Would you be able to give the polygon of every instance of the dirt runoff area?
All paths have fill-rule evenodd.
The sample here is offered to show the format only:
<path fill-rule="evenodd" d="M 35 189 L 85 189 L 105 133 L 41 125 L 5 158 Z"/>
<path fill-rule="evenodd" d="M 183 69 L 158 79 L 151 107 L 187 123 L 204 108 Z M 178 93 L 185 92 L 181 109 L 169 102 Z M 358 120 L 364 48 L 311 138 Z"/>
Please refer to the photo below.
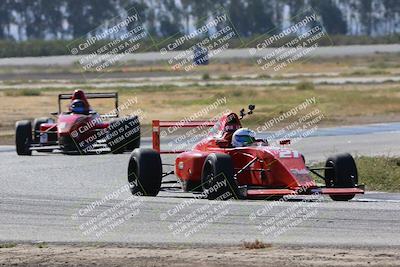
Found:
<path fill-rule="evenodd" d="M 189 246 L 183 245 L 139 246 L 135 245 L 63 244 L 14 244 L 0 246 L 0 266 L 105 266 L 109 267 L 118 266 L 180 266 L 184 267 L 199 266 L 307 266 L 399 266 L 400 260 L 400 248 L 374 248 L 324 247 L 284 246 L 264 244 L 262 248 L 257 249 L 241 246 Z"/>

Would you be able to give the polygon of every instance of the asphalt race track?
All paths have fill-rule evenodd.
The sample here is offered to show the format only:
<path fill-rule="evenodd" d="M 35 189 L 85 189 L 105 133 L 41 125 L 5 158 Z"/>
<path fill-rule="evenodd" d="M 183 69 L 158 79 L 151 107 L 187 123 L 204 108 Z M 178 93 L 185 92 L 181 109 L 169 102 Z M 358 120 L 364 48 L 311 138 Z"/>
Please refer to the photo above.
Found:
<path fill-rule="evenodd" d="M 1 146 L 0 151 L 1 180 L 0 195 L 0 241 L 20 241 L 71 242 L 92 241 L 142 243 L 182 243 L 229 244 L 258 239 L 268 242 L 287 244 L 384 246 L 391 245 L 400 245 L 400 194 L 369 192 L 349 202 L 333 202 L 327 197 L 311 197 L 304 201 L 296 200 L 284 202 L 270 201 L 247 201 L 211 202 L 187 193 L 181 193 L 176 189 L 161 192 L 159 196 L 133 199 L 126 189 L 126 176 L 129 154 L 115 155 L 69 156 L 58 154 L 42 154 L 36 153 L 31 157 L 17 156 L 13 146 Z M 305 139 L 292 146 L 305 154 L 307 161 L 323 160 L 332 153 L 348 151 L 357 154 L 373 155 L 377 154 L 392 155 L 400 155 L 400 131 L 365 131 L 360 134 L 357 127 L 349 128 L 341 133 L 339 129 Z M 144 139 L 141 146 L 150 147 L 150 139 Z M 164 162 L 172 163 L 173 156 L 163 157 Z"/>
<path fill-rule="evenodd" d="M 353 56 L 358 55 L 358 56 L 374 54 L 375 53 L 396 53 L 400 51 L 400 44 L 375 44 L 373 45 L 348 45 L 340 46 L 318 47 L 309 54 L 313 56 L 324 57 L 334 57 Z M 16 57 L 8 58 L 4 58 L 0 59 L 0 66 L 38 65 L 36 66 L 57 65 L 64 66 L 73 64 L 81 58 L 80 56 L 66 55 L 64 56 L 32 57 L 14 58 Z M 215 58 L 227 59 L 234 58 L 248 58 L 265 56 L 270 53 L 275 48 L 266 48 L 258 51 L 253 55 L 250 54 L 249 49 L 243 48 L 245 49 L 228 49 L 219 54 L 216 55 Z M 131 60 L 138 61 L 154 61 L 155 57 L 158 60 L 167 60 L 179 54 L 179 51 L 169 52 L 162 54 L 156 51 L 154 52 L 136 53 L 127 55 L 122 58 L 121 61 L 127 61 Z"/>

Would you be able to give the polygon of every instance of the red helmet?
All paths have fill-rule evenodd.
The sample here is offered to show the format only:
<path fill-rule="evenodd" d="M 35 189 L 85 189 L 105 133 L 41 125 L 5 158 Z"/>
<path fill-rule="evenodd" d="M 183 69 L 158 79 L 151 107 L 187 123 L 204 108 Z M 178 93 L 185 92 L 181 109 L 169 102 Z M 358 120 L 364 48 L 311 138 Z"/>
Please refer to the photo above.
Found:
<path fill-rule="evenodd" d="M 73 111 L 72 108 L 72 104 L 73 104 L 75 100 L 81 100 L 79 101 L 83 102 L 84 108 L 85 111 L 90 110 L 90 106 L 88 102 L 84 92 L 81 90 L 77 89 L 77 91 L 76 89 L 72 95 L 71 101 L 70 110 Z"/>

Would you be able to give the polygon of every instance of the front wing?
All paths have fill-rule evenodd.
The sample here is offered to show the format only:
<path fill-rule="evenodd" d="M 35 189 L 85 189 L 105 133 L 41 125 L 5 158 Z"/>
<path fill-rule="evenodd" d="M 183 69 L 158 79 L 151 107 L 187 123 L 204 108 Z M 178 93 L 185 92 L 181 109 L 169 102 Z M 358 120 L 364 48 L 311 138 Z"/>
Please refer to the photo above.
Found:
<path fill-rule="evenodd" d="M 247 198 L 255 198 L 270 197 L 290 195 L 317 195 L 321 194 L 332 195 L 347 195 L 360 194 L 364 194 L 365 190 L 363 184 L 353 188 L 330 188 L 324 187 L 310 188 L 307 190 L 300 192 L 296 190 L 292 189 L 274 189 L 252 188 L 243 188 L 242 190 Z"/>

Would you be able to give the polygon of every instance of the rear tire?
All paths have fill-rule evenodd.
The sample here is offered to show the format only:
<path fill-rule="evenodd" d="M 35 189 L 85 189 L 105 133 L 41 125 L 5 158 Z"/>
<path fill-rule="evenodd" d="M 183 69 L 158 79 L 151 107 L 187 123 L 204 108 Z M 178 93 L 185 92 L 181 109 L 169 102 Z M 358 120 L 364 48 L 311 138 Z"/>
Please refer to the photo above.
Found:
<path fill-rule="evenodd" d="M 207 196 L 208 199 L 212 200 L 216 199 L 221 200 L 225 200 L 234 198 L 237 199 L 242 199 L 243 197 L 234 178 L 234 168 L 232 160 L 230 156 L 226 154 L 217 154 L 213 153 L 213 154 L 208 155 L 204 163 L 203 168 L 201 180 L 203 191 Z"/>
<path fill-rule="evenodd" d="M 131 185 L 131 190 L 132 194 L 136 195 L 151 196 L 156 196 L 159 192 L 161 187 L 162 175 L 162 164 L 160 154 L 154 150 L 150 149 L 135 149 L 131 154 L 128 167 L 128 180 Z"/>
<path fill-rule="evenodd" d="M 141 138 L 140 135 L 140 124 L 138 121 L 137 127 L 138 125 L 139 129 L 137 133 L 136 133 L 134 138 L 132 138 L 126 146 L 125 148 L 126 150 L 131 152 L 132 151 L 135 149 L 140 147 Z"/>
<path fill-rule="evenodd" d="M 326 162 L 325 167 L 330 167 L 333 169 L 325 169 L 325 183 L 327 188 L 354 188 L 358 183 L 358 174 L 356 165 L 354 160 L 352 156 L 348 153 L 344 153 L 329 157 Z M 356 194 L 351 194 L 349 195 L 330 195 L 331 199 L 335 201 L 347 201 L 352 199 Z"/>
<path fill-rule="evenodd" d="M 137 116 L 134 117 L 112 120 L 109 127 L 109 131 L 106 138 L 107 140 L 107 146 L 111 149 L 111 153 L 118 154 L 122 153 L 126 150 L 132 150 L 139 147 L 140 143 L 140 124 Z"/>
<path fill-rule="evenodd" d="M 16 150 L 18 155 L 32 155 L 32 150 L 31 152 L 30 148 L 32 141 L 32 126 L 30 121 L 25 120 L 23 121 L 18 121 L 16 124 Z"/>

